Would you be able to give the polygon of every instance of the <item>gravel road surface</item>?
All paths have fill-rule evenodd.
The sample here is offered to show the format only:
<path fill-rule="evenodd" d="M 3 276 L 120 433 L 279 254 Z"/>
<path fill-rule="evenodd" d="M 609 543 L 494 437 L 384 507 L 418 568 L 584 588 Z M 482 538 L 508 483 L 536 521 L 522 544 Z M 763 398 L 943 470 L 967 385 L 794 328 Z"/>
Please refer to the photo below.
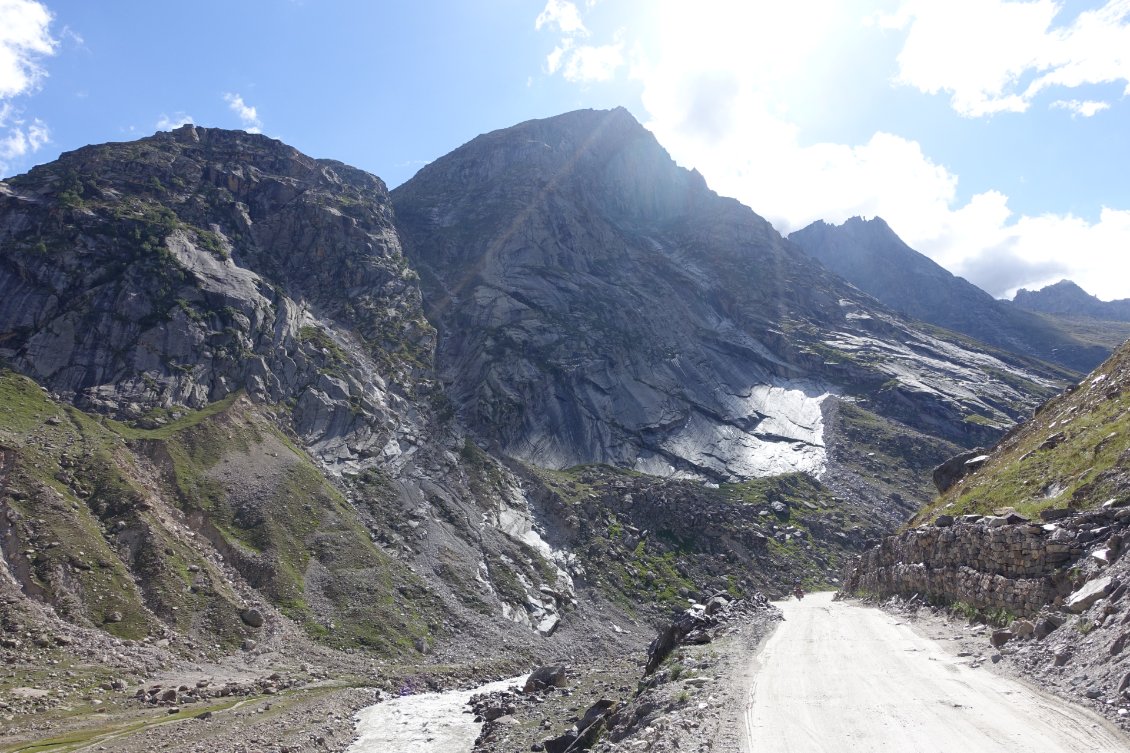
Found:
<path fill-rule="evenodd" d="M 786 618 L 755 658 L 745 716 L 747 751 L 785 753 L 907 753 L 1006 753 L 1012 751 L 1027 753 L 1128 753 L 1130 740 L 1096 715 L 983 668 L 973 668 L 897 618 L 878 609 L 847 602 L 833 602 L 830 592 L 778 603 Z"/>

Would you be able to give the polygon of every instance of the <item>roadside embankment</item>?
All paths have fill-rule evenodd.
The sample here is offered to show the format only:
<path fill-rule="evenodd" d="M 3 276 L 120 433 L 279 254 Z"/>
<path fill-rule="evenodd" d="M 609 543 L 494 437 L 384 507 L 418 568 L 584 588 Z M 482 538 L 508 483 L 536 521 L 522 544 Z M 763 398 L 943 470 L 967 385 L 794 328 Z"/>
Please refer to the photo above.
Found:
<path fill-rule="evenodd" d="M 1078 513 L 1067 510 L 1046 510 L 1040 522 L 1029 521 L 1017 515 L 999 516 L 966 515 L 956 520 L 942 515 L 931 525 L 921 526 L 888 537 L 862 555 L 846 573 L 844 589 L 847 593 L 880 597 L 917 595 L 935 603 L 965 603 L 979 610 L 1001 610 L 1017 617 L 1034 615 L 1047 605 L 1060 602 L 1089 579 L 1088 572 L 1114 562 L 1121 555 L 1130 522 L 1130 509 L 1111 506 L 1100 510 Z"/>

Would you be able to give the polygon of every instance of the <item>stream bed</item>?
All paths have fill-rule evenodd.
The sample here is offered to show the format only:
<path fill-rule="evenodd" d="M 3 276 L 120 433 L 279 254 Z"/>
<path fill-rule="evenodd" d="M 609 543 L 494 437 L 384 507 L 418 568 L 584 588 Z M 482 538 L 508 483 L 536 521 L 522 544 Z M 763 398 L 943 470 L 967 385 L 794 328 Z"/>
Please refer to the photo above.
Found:
<path fill-rule="evenodd" d="M 476 723 L 467 703 L 473 695 L 523 687 L 526 675 L 483 685 L 472 689 L 402 696 L 361 709 L 355 716 L 357 740 L 346 753 L 469 753 L 483 725 Z"/>

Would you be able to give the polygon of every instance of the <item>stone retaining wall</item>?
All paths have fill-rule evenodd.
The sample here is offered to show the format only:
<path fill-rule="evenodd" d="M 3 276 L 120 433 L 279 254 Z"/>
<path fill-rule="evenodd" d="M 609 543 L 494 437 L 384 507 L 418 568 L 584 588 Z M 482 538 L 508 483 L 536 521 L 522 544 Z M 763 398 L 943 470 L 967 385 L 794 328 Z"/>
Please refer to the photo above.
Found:
<path fill-rule="evenodd" d="M 943 515 L 935 525 L 922 526 L 887 538 L 863 554 L 847 572 L 844 589 L 847 593 L 910 597 L 917 594 L 933 602 L 951 603 L 962 601 L 981 609 L 1005 609 L 1017 616 L 1029 616 L 1074 590 L 1072 565 L 1081 558 L 1104 553 L 1111 560 L 1121 554 L 1123 533 L 1130 522 L 1130 509 L 1075 513 L 1053 523 L 1032 523 L 1013 515 L 1008 518 L 967 516 L 955 521 Z"/>

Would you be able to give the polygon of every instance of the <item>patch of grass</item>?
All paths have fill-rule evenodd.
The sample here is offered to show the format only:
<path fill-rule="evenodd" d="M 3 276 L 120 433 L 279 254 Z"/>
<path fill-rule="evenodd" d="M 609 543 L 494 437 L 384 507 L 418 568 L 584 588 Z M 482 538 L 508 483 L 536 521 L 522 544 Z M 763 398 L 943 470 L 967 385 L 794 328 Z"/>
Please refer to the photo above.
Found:
<path fill-rule="evenodd" d="M 192 229 L 196 237 L 197 242 L 199 246 L 210 253 L 211 255 L 220 260 L 227 260 L 229 257 L 227 250 L 218 234 L 212 231 L 194 227 Z"/>
<path fill-rule="evenodd" d="M 241 390 L 230 394 L 218 401 L 212 403 L 201 409 L 189 412 L 175 420 L 155 429 L 146 429 L 110 419 L 101 419 L 101 423 L 118 435 L 126 439 L 137 440 L 167 440 L 186 430 L 196 426 L 210 418 L 226 411 L 244 394 Z M 72 415 L 81 414 L 77 409 L 69 409 Z"/>
<path fill-rule="evenodd" d="M 329 354 L 332 363 L 343 363 L 348 360 L 346 354 L 324 329 L 316 325 L 305 325 L 299 329 L 298 339 L 300 343 L 308 343 Z"/>
<path fill-rule="evenodd" d="M 966 601 L 960 600 L 951 604 L 948 609 L 951 614 L 969 623 L 982 623 L 998 627 L 1005 627 L 1017 619 L 1015 614 L 1006 609 L 1000 608 L 986 608 L 978 607 Z"/>
<path fill-rule="evenodd" d="M 1093 508 L 1110 498 L 1125 494 L 1129 481 L 1124 470 L 1130 453 L 1130 391 L 1122 391 L 1114 385 L 1130 361 L 1130 353 L 1123 351 L 1101 368 L 1099 382 L 1089 380 L 1081 387 L 1050 402 L 999 447 L 981 469 L 961 481 L 918 514 L 914 523 L 932 519 L 943 507 L 948 514 L 991 513 L 999 509 L 1010 508 L 1027 517 L 1035 517 L 1042 509 L 1069 506 L 1079 509 Z"/>
<path fill-rule="evenodd" d="M 176 482 L 183 506 L 204 512 L 231 549 L 233 564 L 261 591 L 316 638 L 339 647 L 360 646 L 390 654 L 411 649 L 417 639 L 426 639 L 435 599 L 410 572 L 394 573 L 394 564 L 374 545 L 345 497 L 327 481 L 319 469 L 273 425 L 256 419 L 250 409 L 238 405 L 186 424 L 164 443 L 173 464 Z M 276 477 L 259 481 L 255 503 L 239 502 L 208 472 L 226 457 L 245 454 L 265 442 L 287 454 Z M 310 605 L 316 596 L 321 607 L 316 610 Z M 317 571 L 329 577 L 310 578 Z"/>
<path fill-rule="evenodd" d="M 19 743 L 0 747 L 1 753 L 68 753 L 84 748 L 111 737 L 116 737 L 135 733 L 144 729 L 162 725 L 194 717 L 206 712 L 219 713 L 225 711 L 242 702 L 239 697 L 212 704 L 194 704 L 183 709 L 174 714 L 167 714 L 164 708 L 154 712 L 148 718 L 120 723 L 100 725 L 30 742 Z"/>

